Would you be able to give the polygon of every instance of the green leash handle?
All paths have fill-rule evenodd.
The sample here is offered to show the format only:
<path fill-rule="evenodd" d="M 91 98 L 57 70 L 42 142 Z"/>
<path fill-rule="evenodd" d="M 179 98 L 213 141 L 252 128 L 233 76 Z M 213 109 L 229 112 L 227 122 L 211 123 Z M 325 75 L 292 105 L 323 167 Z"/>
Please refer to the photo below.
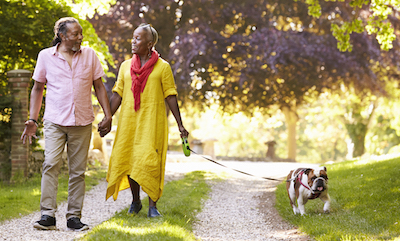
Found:
<path fill-rule="evenodd" d="M 190 156 L 190 151 L 189 144 L 187 138 L 188 137 L 182 137 L 182 146 L 184 154 L 186 157 Z"/>

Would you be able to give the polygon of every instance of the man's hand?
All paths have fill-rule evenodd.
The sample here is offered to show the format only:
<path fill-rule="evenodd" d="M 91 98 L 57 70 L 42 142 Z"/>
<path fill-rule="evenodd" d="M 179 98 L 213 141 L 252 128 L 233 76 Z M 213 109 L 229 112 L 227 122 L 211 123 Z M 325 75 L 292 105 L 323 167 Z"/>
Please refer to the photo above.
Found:
<path fill-rule="evenodd" d="M 29 120 L 25 122 L 25 128 L 22 134 L 21 139 L 23 142 L 23 144 L 25 144 L 27 137 L 29 140 L 29 144 L 32 144 L 32 137 L 37 139 L 36 133 L 37 127 L 36 123 L 32 120 Z"/>
<path fill-rule="evenodd" d="M 111 131 L 112 118 L 106 117 L 104 117 L 102 121 L 98 124 L 98 132 L 99 132 L 101 137 L 103 137 Z"/>

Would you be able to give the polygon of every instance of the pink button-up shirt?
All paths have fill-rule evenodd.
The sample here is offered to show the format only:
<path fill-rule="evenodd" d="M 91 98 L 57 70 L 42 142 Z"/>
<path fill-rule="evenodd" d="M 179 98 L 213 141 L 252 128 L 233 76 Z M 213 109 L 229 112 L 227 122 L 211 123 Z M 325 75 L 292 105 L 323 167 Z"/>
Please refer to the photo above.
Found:
<path fill-rule="evenodd" d="M 45 49 L 39 52 L 36 66 L 32 77 L 36 82 L 46 83 L 47 88 L 46 93 L 45 108 L 44 119 L 56 124 L 63 126 L 84 126 L 94 122 L 94 116 L 91 97 L 93 82 L 101 77 L 105 74 L 98 58 L 93 49 L 86 47 L 81 47 L 81 50 L 75 53 L 72 60 L 72 69 L 65 59 L 57 50 L 58 45 Z"/>

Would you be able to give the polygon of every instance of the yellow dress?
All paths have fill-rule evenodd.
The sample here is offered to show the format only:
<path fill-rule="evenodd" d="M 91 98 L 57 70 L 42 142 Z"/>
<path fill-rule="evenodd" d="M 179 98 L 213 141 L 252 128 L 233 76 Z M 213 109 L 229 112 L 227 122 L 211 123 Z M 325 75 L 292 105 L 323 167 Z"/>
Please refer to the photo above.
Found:
<path fill-rule="evenodd" d="M 143 92 L 141 94 L 140 109 L 135 113 L 133 94 L 131 90 L 132 81 L 130 71 L 131 59 L 123 62 L 120 68 L 117 81 L 112 91 L 119 94 L 122 98 L 118 122 L 118 126 L 110 159 L 107 175 L 108 186 L 107 187 L 106 200 L 112 195 L 115 201 L 118 196 L 119 191 L 129 188 L 128 175 L 140 185 L 153 201 L 157 201 L 161 197 L 164 186 L 164 180 L 166 156 L 168 144 L 168 129 L 165 102 L 165 98 L 171 95 L 177 95 L 176 88 L 171 68 L 168 62 L 159 58 L 155 65 L 153 70 L 149 76 Z"/>

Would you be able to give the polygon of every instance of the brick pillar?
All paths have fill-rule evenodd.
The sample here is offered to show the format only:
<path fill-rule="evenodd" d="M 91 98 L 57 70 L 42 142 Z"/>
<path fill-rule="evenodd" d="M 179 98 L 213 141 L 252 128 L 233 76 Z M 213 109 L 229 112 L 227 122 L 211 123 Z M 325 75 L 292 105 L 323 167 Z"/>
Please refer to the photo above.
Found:
<path fill-rule="evenodd" d="M 12 108 L 13 106 L 11 121 L 12 128 L 11 141 L 11 176 L 14 176 L 18 171 L 22 170 L 25 176 L 27 173 L 27 166 L 29 155 L 29 142 L 23 145 L 20 138 L 26 124 L 24 124 L 28 117 L 29 99 L 29 84 L 31 80 L 32 73 L 27 70 L 14 70 L 7 72 L 8 80 L 11 92 L 13 96 L 13 101 Z"/>

